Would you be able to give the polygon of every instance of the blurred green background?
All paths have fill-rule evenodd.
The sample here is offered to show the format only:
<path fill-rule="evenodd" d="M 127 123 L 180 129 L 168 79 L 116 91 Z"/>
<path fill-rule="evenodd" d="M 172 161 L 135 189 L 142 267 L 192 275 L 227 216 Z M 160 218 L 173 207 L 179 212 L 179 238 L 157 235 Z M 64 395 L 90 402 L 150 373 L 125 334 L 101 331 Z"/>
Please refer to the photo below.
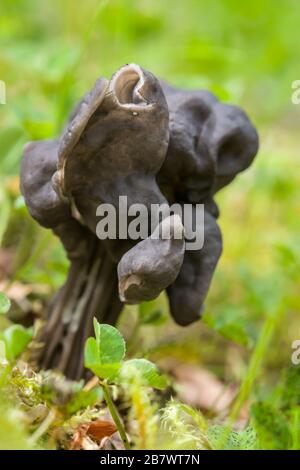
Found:
<path fill-rule="evenodd" d="M 82 2 L 71 0 L 1 0 L 0 31 L 0 79 L 5 81 L 7 88 L 7 105 L 0 105 L 1 136 L 0 141 L 0 239 L 6 252 L 13 253 L 11 265 L 7 276 L 10 280 L 45 285 L 53 292 L 63 281 L 67 265 L 62 249 L 51 234 L 39 228 L 30 220 L 18 191 L 18 174 L 22 147 L 27 140 L 51 137 L 58 134 L 71 108 L 100 75 L 109 76 L 124 63 L 136 62 L 172 84 L 188 88 L 208 88 L 222 100 L 244 106 L 260 133 L 260 152 L 252 167 L 218 195 L 224 241 L 224 251 L 208 297 L 204 322 L 184 330 L 174 326 L 169 319 L 163 331 L 152 326 L 139 330 L 138 343 L 160 362 L 169 353 L 183 361 L 203 364 L 228 384 L 243 378 L 257 340 L 263 333 L 262 348 L 256 353 L 260 360 L 261 380 L 255 382 L 255 397 L 262 398 L 269 392 L 290 365 L 291 342 L 300 337 L 300 239 L 299 220 L 300 210 L 299 131 L 300 107 L 291 103 L 292 82 L 299 78 L 299 37 L 300 9 L 297 0 L 251 0 L 247 2 L 231 0 L 86 0 Z M 160 299 L 157 304 L 165 310 L 165 301 Z"/>

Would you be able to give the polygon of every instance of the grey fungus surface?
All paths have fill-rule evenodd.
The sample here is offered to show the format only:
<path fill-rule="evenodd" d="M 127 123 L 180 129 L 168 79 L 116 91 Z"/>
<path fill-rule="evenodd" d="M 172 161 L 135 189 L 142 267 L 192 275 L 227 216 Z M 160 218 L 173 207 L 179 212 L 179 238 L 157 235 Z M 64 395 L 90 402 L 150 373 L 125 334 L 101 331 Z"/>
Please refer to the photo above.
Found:
<path fill-rule="evenodd" d="M 119 289 L 121 300 L 127 303 L 138 303 L 144 301 L 151 300 L 158 296 L 162 290 L 166 288 L 175 281 L 177 277 L 183 262 L 185 249 L 184 234 L 184 229 L 179 215 L 174 215 L 166 218 L 157 226 L 151 236 L 140 242 L 124 254 L 118 265 Z M 164 233 L 168 236 L 163 237 Z"/>
<path fill-rule="evenodd" d="M 121 68 L 108 83 L 100 79 L 93 89 L 83 101 L 78 113 L 71 120 L 62 138 L 58 152 L 58 176 L 63 194 L 73 202 L 85 223 L 94 234 L 96 230 L 96 208 L 102 203 L 111 203 L 118 209 L 118 195 L 127 195 L 128 204 L 143 203 L 148 207 L 152 204 L 166 202 L 156 182 L 155 177 L 163 163 L 169 140 L 169 115 L 166 100 L 157 79 L 149 72 L 145 71 L 136 65 L 129 65 Z M 98 97 L 96 107 L 92 97 Z"/>
<path fill-rule="evenodd" d="M 73 110 L 60 137 L 54 140 L 31 142 L 25 146 L 21 168 L 21 189 L 30 213 L 39 224 L 52 230 L 61 240 L 71 263 L 67 281 L 49 306 L 48 316 L 42 341 L 45 345 L 40 354 L 39 360 L 43 367 L 57 367 L 71 377 L 78 378 L 83 374 L 82 355 L 84 340 L 92 333 L 92 319 L 95 313 L 99 321 L 114 324 L 117 319 L 124 303 L 137 303 L 153 299 L 166 289 L 172 318 L 180 325 L 187 325 L 199 319 L 222 248 L 222 237 L 217 221 L 219 211 L 214 199 L 215 193 L 229 183 L 252 163 L 258 149 L 258 135 L 247 115 L 238 107 L 222 103 L 210 92 L 203 90 L 182 90 L 170 86 L 136 64 L 127 64 L 120 68 L 110 79 L 100 78 Z M 183 237 L 166 239 L 151 236 L 163 227 L 184 231 L 179 216 L 167 216 L 145 239 L 129 240 L 98 240 L 96 233 L 97 220 L 96 209 L 102 203 L 111 203 L 118 213 L 119 196 L 127 196 L 128 205 L 143 204 L 148 208 L 153 204 L 204 204 L 204 246 L 196 251 L 187 251 Z"/>
<path fill-rule="evenodd" d="M 222 238 L 220 229 L 215 219 L 209 212 L 205 212 L 204 221 L 204 244 L 201 250 L 191 251 L 186 251 L 184 257 L 183 264 L 179 274 L 175 281 L 167 289 L 167 294 L 169 298 L 171 314 L 176 323 L 185 326 L 199 319 L 203 309 L 203 305 L 210 285 L 213 274 L 222 251 Z"/>

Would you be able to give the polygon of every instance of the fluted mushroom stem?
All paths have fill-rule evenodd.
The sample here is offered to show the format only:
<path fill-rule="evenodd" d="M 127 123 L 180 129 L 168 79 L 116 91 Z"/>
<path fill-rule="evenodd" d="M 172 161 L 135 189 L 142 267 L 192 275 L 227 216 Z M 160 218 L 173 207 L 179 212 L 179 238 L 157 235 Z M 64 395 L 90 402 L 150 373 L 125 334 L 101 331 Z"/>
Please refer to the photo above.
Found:
<path fill-rule="evenodd" d="M 84 363 L 83 352 L 86 339 L 93 334 L 92 321 L 95 316 L 99 322 L 115 324 L 122 309 L 122 304 L 118 297 L 118 286 L 116 266 L 99 241 L 95 241 L 94 245 L 89 248 L 89 253 L 85 258 L 71 262 L 67 280 L 65 284 L 54 298 L 48 309 L 46 324 L 40 340 L 43 345 L 38 361 L 43 369 L 58 369 L 71 379 L 80 379 L 84 373 Z"/>

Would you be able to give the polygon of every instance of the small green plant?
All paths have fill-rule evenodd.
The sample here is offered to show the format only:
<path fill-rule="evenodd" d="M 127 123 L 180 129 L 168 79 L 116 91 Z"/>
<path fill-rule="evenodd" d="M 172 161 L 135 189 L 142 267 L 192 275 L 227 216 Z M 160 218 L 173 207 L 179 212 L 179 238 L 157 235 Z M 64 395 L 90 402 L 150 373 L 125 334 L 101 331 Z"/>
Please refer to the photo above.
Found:
<path fill-rule="evenodd" d="M 140 382 L 142 386 L 163 389 L 167 386 L 167 381 L 165 377 L 161 375 L 155 364 L 145 359 L 138 359 L 124 360 L 126 349 L 125 341 L 120 332 L 114 326 L 99 323 L 94 318 L 94 324 L 95 338 L 91 337 L 86 341 L 85 350 L 85 366 L 91 370 L 100 380 L 100 384 L 103 390 L 104 398 L 126 449 L 131 448 L 123 425 L 110 393 L 110 384 L 122 384 L 129 371 L 131 376 L 135 375 L 139 377 Z"/>
<path fill-rule="evenodd" d="M 16 359 L 25 349 L 31 340 L 33 336 L 33 332 L 32 328 L 25 328 L 21 325 L 17 324 L 14 324 L 7 327 L 7 328 L 0 332 L 0 360 L 3 364 L 7 359 L 10 360 Z M 0 315 L 6 314 L 9 310 L 11 305 L 10 301 L 4 293 L 0 293 Z"/>
<path fill-rule="evenodd" d="M 171 435 L 173 439 L 172 443 L 176 442 L 176 448 L 180 449 L 197 450 L 220 450 L 219 441 L 226 431 L 226 425 L 222 424 L 216 424 L 215 422 L 207 420 L 200 410 L 197 410 L 185 404 L 172 399 L 163 410 L 162 419 L 166 431 Z M 237 431 L 231 430 L 226 434 L 226 439 L 223 445 L 222 450 L 239 450 L 243 449 L 251 450 L 255 448 L 257 444 L 257 437 L 255 431 L 251 426 L 247 426 L 244 430 Z"/>
<path fill-rule="evenodd" d="M 6 358 L 12 360 L 18 358 L 25 349 L 31 340 L 33 336 L 33 332 L 31 328 L 25 328 L 21 325 L 12 325 L 7 328 L 2 332 L 0 332 L 0 342 L 3 342 L 5 346 Z"/>

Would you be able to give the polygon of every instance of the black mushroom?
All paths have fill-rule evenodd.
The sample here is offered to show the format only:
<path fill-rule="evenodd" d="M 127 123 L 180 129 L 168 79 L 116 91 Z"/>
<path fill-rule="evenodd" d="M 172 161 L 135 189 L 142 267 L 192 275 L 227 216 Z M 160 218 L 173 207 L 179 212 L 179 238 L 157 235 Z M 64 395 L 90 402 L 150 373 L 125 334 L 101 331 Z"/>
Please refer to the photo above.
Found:
<path fill-rule="evenodd" d="M 115 324 L 125 303 L 137 303 L 153 299 L 165 288 L 169 298 L 170 312 L 177 324 L 186 325 L 199 319 L 214 271 L 222 250 L 221 234 L 217 223 L 218 209 L 213 199 L 215 192 L 232 181 L 235 176 L 250 165 L 258 149 L 258 138 L 255 129 L 243 111 L 234 106 L 222 104 L 210 92 L 179 90 L 159 81 L 149 72 L 134 64 L 122 66 L 109 81 L 101 77 L 91 91 L 84 96 L 72 113 L 61 136 L 57 140 L 30 142 L 24 149 L 21 172 L 21 189 L 30 213 L 42 226 L 52 229 L 62 242 L 70 262 L 69 274 L 65 284 L 50 303 L 41 341 L 43 345 L 38 359 L 42 367 L 57 367 L 73 379 L 83 375 L 82 357 L 84 342 L 92 331 L 92 319 L 94 315 L 102 322 Z M 123 215 L 119 200 L 126 195 L 128 206 L 143 204 L 147 209 L 157 206 L 157 226 L 151 226 L 147 215 L 144 221 L 147 231 L 144 237 L 133 239 L 118 236 L 114 239 L 99 239 L 97 232 L 97 208 L 102 204 L 113 205 L 117 218 Z M 172 207 L 175 202 L 181 207 L 191 203 L 193 220 L 197 204 L 204 204 L 203 228 L 204 242 L 200 249 L 189 251 L 184 239 L 183 220 L 171 212 L 160 218 L 159 206 Z M 170 238 L 165 240 L 161 235 L 162 228 L 169 228 Z"/>

